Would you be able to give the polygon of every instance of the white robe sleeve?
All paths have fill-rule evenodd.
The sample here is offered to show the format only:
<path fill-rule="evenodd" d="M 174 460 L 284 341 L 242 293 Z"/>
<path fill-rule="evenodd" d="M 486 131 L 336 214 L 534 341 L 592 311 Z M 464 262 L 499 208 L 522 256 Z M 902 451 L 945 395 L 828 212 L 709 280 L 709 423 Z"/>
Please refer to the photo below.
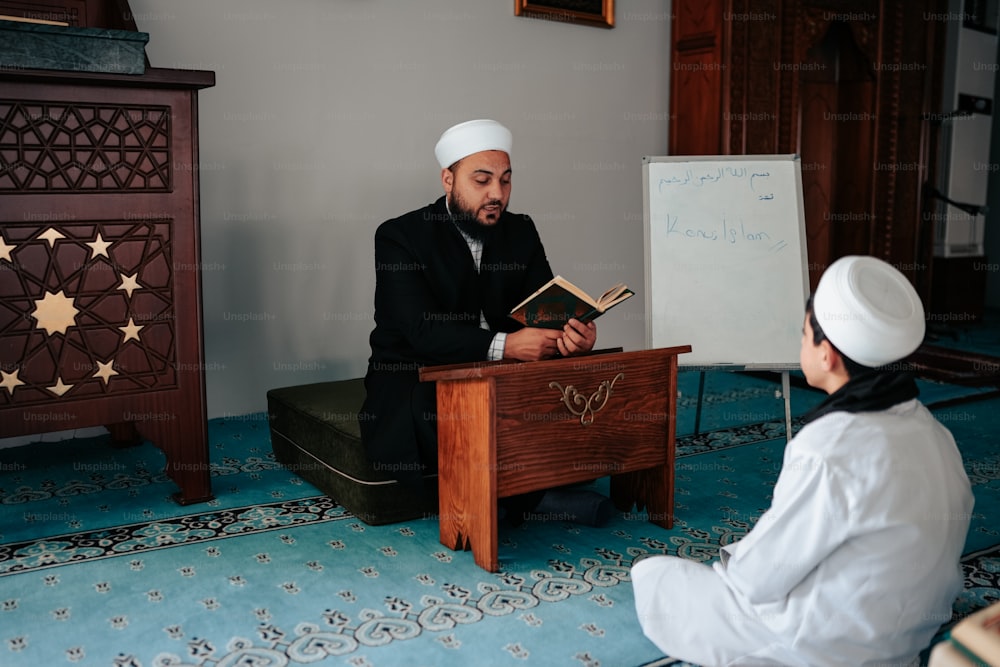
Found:
<path fill-rule="evenodd" d="M 824 459 L 814 454 L 803 453 L 794 440 L 789 445 L 779 478 L 773 492 L 772 504 L 743 539 L 722 549 L 720 562 L 716 568 L 732 589 L 754 605 L 780 603 L 832 552 L 845 541 L 850 531 L 850 503 L 836 473 Z M 836 436 L 820 428 L 812 434 Z"/>

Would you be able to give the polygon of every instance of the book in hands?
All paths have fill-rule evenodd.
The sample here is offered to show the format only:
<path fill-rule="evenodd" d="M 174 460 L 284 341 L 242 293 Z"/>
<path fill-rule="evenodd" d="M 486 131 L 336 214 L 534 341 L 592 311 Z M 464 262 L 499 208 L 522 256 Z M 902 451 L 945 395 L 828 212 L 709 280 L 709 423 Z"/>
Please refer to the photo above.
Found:
<path fill-rule="evenodd" d="M 634 294 L 624 283 L 620 283 L 611 288 L 595 299 L 569 281 L 560 276 L 556 276 L 511 310 L 510 316 L 528 327 L 560 329 L 571 319 L 575 318 L 584 323 L 592 321 L 614 306 L 626 300 Z"/>

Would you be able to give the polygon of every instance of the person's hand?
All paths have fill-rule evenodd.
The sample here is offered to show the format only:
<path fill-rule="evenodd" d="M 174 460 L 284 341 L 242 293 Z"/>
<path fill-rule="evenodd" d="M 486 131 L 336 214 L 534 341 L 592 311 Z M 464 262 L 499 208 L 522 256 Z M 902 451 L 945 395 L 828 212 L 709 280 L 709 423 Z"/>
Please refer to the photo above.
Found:
<path fill-rule="evenodd" d="M 557 349 L 562 356 L 570 356 L 591 351 L 596 342 L 597 334 L 596 325 L 593 321 L 584 324 L 573 317 L 563 328 L 561 337 L 557 341 Z"/>
<path fill-rule="evenodd" d="M 525 361 L 535 361 L 553 357 L 559 352 L 558 342 L 565 335 L 560 330 L 537 328 L 524 328 L 507 335 L 504 351 L 504 358 Z"/>

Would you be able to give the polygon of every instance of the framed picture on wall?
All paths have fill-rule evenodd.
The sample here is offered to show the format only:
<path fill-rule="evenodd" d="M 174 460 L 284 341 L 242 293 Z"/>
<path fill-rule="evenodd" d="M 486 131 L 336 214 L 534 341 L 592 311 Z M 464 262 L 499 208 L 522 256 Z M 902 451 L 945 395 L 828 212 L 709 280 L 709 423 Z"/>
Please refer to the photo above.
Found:
<path fill-rule="evenodd" d="M 609 28 L 614 28 L 614 0 L 515 0 L 515 15 Z"/>

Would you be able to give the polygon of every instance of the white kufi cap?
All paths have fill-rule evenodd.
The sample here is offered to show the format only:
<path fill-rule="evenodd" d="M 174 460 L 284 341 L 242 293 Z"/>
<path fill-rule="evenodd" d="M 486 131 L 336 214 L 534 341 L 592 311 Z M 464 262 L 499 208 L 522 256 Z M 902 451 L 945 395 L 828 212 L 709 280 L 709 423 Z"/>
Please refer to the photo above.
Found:
<path fill-rule="evenodd" d="M 441 167 L 446 168 L 463 158 L 478 152 L 492 150 L 497 150 L 505 152 L 510 156 L 512 144 L 512 134 L 508 129 L 496 121 L 485 119 L 479 119 L 461 123 L 450 128 L 443 133 L 435 147 L 435 155 Z"/>
<path fill-rule="evenodd" d="M 882 366 L 904 358 L 916 350 L 923 340 L 925 331 L 924 309 L 916 290 L 903 274 L 891 265 L 877 258 L 866 256 L 846 256 L 837 260 L 827 268 L 820 280 L 813 298 L 813 311 L 821 328 L 830 342 L 846 356 L 864 366 L 875 367 Z"/>

